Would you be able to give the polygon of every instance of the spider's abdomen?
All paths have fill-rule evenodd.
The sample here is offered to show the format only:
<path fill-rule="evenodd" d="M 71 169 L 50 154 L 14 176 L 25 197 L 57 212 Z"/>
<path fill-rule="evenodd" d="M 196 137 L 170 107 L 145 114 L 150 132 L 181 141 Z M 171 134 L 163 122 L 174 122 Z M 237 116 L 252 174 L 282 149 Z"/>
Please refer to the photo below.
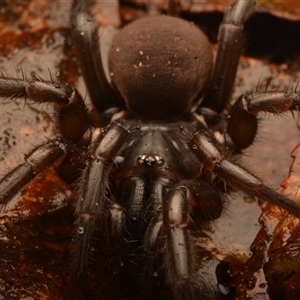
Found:
<path fill-rule="evenodd" d="M 113 39 L 109 57 L 109 62 L 112 82 L 125 101 L 128 110 L 136 116 L 149 119 L 177 119 L 190 109 L 194 101 L 203 91 L 210 77 L 212 62 L 212 54 L 211 47 L 205 35 L 193 24 L 184 20 L 168 16 L 154 16 L 140 19 L 123 28 Z"/>

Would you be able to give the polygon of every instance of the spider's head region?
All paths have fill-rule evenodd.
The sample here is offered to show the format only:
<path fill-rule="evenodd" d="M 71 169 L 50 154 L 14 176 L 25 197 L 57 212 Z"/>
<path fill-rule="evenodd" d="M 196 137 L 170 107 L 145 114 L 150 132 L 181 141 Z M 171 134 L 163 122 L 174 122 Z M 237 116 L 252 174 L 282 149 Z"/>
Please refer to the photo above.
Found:
<path fill-rule="evenodd" d="M 202 31 L 190 22 L 178 18 L 167 16 L 150 16 L 138 20 L 124 27 L 113 39 L 109 56 L 109 66 L 113 85 L 124 99 L 127 108 L 135 117 L 157 119 L 177 119 L 189 111 L 197 98 L 204 90 L 210 78 L 212 67 L 212 52 L 210 43 Z"/>

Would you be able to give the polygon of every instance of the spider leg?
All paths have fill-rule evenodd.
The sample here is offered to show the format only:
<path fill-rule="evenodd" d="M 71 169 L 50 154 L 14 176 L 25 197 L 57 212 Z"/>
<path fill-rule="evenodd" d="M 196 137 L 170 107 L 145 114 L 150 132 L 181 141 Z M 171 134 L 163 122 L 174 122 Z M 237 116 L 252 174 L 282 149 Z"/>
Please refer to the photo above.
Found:
<path fill-rule="evenodd" d="M 7 205 L 14 195 L 20 191 L 26 185 L 39 173 L 43 171 L 54 164 L 58 160 L 65 156 L 67 152 L 67 146 L 59 140 L 51 140 L 46 143 L 35 148 L 30 153 L 26 155 L 25 160 L 27 162 L 20 165 L 14 169 L 3 178 L 0 182 L 0 205 Z"/>
<path fill-rule="evenodd" d="M 75 143 L 79 142 L 88 129 L 89 127 L 87 115 L 87 109 L 82 98 L 76 89 L 74 89 L 67 85 L 64 85 L 54 81 L 45 81 L 38 78 L 32 78 L 31 80 L 7 77 L 2 77 L 0 80 L 0 97 L 9 98 L 13 100 L 17 98 L 28 98 L 36 103 L 55 103 L 56 105 L 55 109 L 57 113 L 56 117 L 61 136 L 66 140 Z"/>
<path fill-rule="evenodd" d="M 247 193 L 247 194 L 255 196 L 274 205 L 282 207 L 284 209 L 298 218 L 300 217 L 300 204 L 294 201 L 283 196 L 264 185 L 261 180 L 249 172 L 244 168 L 228 160 L 224 160 L 220 162 L 216 168 L 216 171 L 220 177 L 242 191 Z"/>
<path fill-rule="evenodd" d="M 57 162 L 58 167 L 57 171 L 63 170 L 59 167 L 66 165 L 66 156 L 75 158 L 76 144 L 82 141 L 84 135 L 88 132 L 89 126 L 86 115 L 87 109 L 82 98 L 76 90 L 69 87 L 53 81 L 44 81 L 35 77 L 31 80 L 6 77 L 0 78 L 0 96 L 13 100 L 21 97 L 28 98 L 37 103 L 51 102 L 56 104 L 56 121 L 60 130 L 61 138 L 51 140 L 33 149 L 30 153 L 25 156 L 26 163 L 20 165 L 13 170 L 0 181 L 1 204 L 7 204 L 12 197 L 23 188 L 39 173 Z"/>
<path fill-rule="evenodd" d="M 207 132 L 200 130 L 194 134 L 194 138 L 190 141 L 193 143 L 192 148 L 196 150 L 196 154 L 203 163 L 202 167 L 216 175 L 223 180 L 226 185 L 231 185 L 234 189 L 238 189 L 245 193 L 259 198 L 274 205 L 281 207 L 298 218 L 300 217 L 300 204 L 276 192 L 264 185 L 262 181 L 248 171 L 237 162 L 233 160 L 225 159 L 224 149 L 221 148 L 211 135 Z"/>
<path fill-rule="evenodd" d="M 279 114 L 294 110 L 299 110 L 300 106 L 300 92 L 284 92 L 262 91 L 249 94 L 244 94 L 240 96 L 234 104 L 228 117 L 227 131 L 236 148 L 241 150 L 251 145 L 256 135 L 258 124 L 257 116 L 259 112 L 267 112 L 275 114 Z"/>
<path fill-rule="evenodd" d="M 244 47 L 244 35 L 243 26 L 247 19 L 250 17 L 254 10 L 256 0 L 247 1 L 241 0 L 236 0 L 230 8 L 225 12 L 223 21 L 219 28 L 218 39 L 218 49 L 214 71 L 210 87 L 205 96 L 202 106 L 211 108 L 218 112 L 222 112 L 230 99 L 235 79 L 240 56 Z"/>
<path fill-rule="evenodd" d="M 195 299 L 194 291 L 193 291 L 191 283 L 191 274 L 193 274 L 193 267 L 194 259 L 193 261 L 191 238 L 188 231 L 189 217 L 189 210 L 187 198 L 187 189 L 183 186 L 178 186 L 171 191 L 168 195 L 165 202 L 163 217 L 164 222 L 164 230 L 167 234 L 166 249 L 166 257 L 169 261 L 166 267 L 168 268 L 166 276 L 174 290 L 174 295 L 176 295 L 177 299 Z"/>
<path fill-rule="evenodd" d="M 78 58 L 84 79 L 86 85 L 92 102 L 100 114 L 107 109 L 113 106 L 116 100 L 109 83 L 105 75 L 102 58 L 101 55 L 97 24 L 89 11 L 92 5 L 92 1 L 79 0 L 75 0 L 73 4 L 71 21 L 74 29 L 73 36 L 73 41 L 77 51 Z"/>
<path fill-rule="evenodd" d="M 82 176 L 78 182 L 79 187 L 77 193 L 78 201 L 76 209 L 77 218 L 76 229 L 76 247 L 74 251 L 75 263 L 75 272 L 79 278 L 85 280 L 88 262 L 91 250 L 91 239 L 97 222 L 102 216 L 103 212 L 103 208 L 106 202 L 107 198 L 105 194 L 108 189 L 109 174 L 112 168 L 114 162 L 113 160 L 117 155 L 130 133 L 119 123 L 112 122 L 102 134 L 100 129 L 94 132 L 94 138 L 92 142 L 92 148 L 87 158 L 87 164 Z"/>
<path fill-rule="evenodd" d="M 223 202 L 212 186 L 199 179 L 192 180 L 183 180 L 166 188 L 163 182 L 159 183 L 164 187 L 157 190 L 164 193 L 158 193 L 156 197 L 161 199 L 162 206 L 161 210 L 157 211 L 150 223 L 145 240 L 145 247 L 147 252 L 151 255 L 161 253 L 163 248 L 165 253 L 163 257 L 164 267 L 166 278 L 172 288 L 176 299 L 198 299 L 195 293 L 195 289 L 193 283 L 194 275 L 196 271 L 195 264 L 195 250 L 193 246 L 193 234 L 191 229 L 195 229 L 195 234 L 197 234 L 203 225 L 215 219 L 219 218 L 223 209 Z M 215 291 L 208 291 L 207 286 L 203 281 L 203 284 L 200 289 L 204 296 Z"/>

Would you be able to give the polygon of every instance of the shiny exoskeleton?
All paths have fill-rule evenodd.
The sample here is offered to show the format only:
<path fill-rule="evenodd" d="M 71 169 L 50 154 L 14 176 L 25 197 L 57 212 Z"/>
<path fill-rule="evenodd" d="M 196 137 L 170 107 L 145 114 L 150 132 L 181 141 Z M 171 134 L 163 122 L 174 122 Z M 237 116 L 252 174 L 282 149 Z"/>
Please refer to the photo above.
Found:
<path fill-rule="evenodd" d="M 88 283 L 88 268 L 94 243 L 93 238 L 96 229 L 100 229 L 106 237 L 108 248 L 115 260 L 114 269 L 121 268 L 139 289 L 144 289 L 152 300 L 152 286 L 159 287 L 163 280 L 170 287 L 176 299 L 216 298 L 217 290 L 208 292 L 195 275 L 197 262 L 196 241 L 203 228 L 222 214 L 224 205 L 224 194 L 237 190 L 279 206 L 300 218 L 300 205 L 265 186 L 262 181 L 240 164 L 237 154 L 253 142 L 257 129 L 257 114 L 262 111 L 276 114 L 295 109 L 300 105 L 299 93 L 265 91 L 241 95 L 227 112 L 227 121 L 220 117 L 230 99 L 239 59 L 244 43 L 243 24 L 253 12 L 255 1 L 236 1 L 226 12 L 219 30 L 219 51 L 213 68 L 211 47 L 205 35 L 192 23 L 170 16 L 155 16 L 142 18 L 121 29 L 112 42 L 109 57 L 111 84 L 105 78 L 97 35 L 97 27 L 90 14 L 90 1 L 75 0 L 73 5 L 72 22 L 74 34 L 73 38 L 84 79 L 92 102 L 98 113 L 98 127 L 91 125 L 87 108 L 82 97 L 75 88 L 57 82 L 38 79 L 0 77 L 0 96 L 12 99 L 23 97 L 39 103 L 53 102 L 57 111 L 56 119 L 61 138 L 54 138 L 34 148 L 25 158 L 25 162 L 13 170 L 0 181 L 0 204 L 5 205 L 39 173 L 54 165 L 64 180 L 72 181 L 75 177 L 76 214 L 77 218 L 74 257 L 74 269 L 83 284 L 88 299 L 99 299 L 100 295 L 94 295 Z M 161 297 L 158 291 L 153 300 Z"/>

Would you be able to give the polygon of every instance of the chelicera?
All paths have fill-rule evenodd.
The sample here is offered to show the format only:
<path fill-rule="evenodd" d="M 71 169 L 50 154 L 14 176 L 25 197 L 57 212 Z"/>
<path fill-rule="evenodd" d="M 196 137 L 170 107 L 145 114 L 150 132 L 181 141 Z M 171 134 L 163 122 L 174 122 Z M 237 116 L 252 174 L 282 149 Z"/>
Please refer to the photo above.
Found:
<path fill-rule="evenodd" d="M 60 135 L 35 148 L 25 156 L 25 162 L 6 175 L 0 182 L 0 204 L 5 205 L 39 173 L 54 165 L 58 174 L 64 179 L 73 183 L 77 200 L 75 212 L 77 217 L 74 256 L 74 271 L 82 281 L 88 298 L 97 298 L 90 289 L 88 281 L 88 268 L 94 243 L 93 238 L 96 230 L 101 230 L 107 239 L 107 245 L 115 259 L 115 268 L 123 268 L 130 279 L 151 291 L 151 286 L 158 286 L 165 280 L 176 299 L 197 299 L 207 297 L 207 289 L 194 279 L 195 269 L 195 240 L 202 229 L 222 215 L 225 204 L 224 195 L 237 190 L 279 206 L 296 216 L 300 217 L 300 205 L 269 188 L 238 161 L 241 151 L 251 145 L 257 133 L 257 114 L 262 111 L 276 114 L 291 110 L 297 110 L 300 104 L 299 93 L 265 91 L 241 95 L 232 106 L 228 106 L 244 41 L 243 24 L 253 12 L 255 1 L 237 1 L 227 10 L 219 31 L 219 48 L 215 64 L 213 62 L 211 47 L 205 35 L 194 25 L 186 21 L 170 16 L 145 17 L 126 26 L 113 38 L 109 56 L 109 65 L 112 84 L 108 82 L 104 74 L 100 50 L 95 33 L 97 28 L 89 13 L 88 1 L 74 1 L 72 19 L 74 30 L 74 42 L 87 88 L 93 104 L 98 113 L 96 126 L 90 121 L 87 108 L 82 97 L 76 89 L 62 83 L 37 79 L 0 77 L 0 95 L 8 99 L 27 98 L 37 103 L 53 102 L 57 109 L 57 125 Z M 214 298 L 218 292 L 213 290 L 208 297 Z"/>

